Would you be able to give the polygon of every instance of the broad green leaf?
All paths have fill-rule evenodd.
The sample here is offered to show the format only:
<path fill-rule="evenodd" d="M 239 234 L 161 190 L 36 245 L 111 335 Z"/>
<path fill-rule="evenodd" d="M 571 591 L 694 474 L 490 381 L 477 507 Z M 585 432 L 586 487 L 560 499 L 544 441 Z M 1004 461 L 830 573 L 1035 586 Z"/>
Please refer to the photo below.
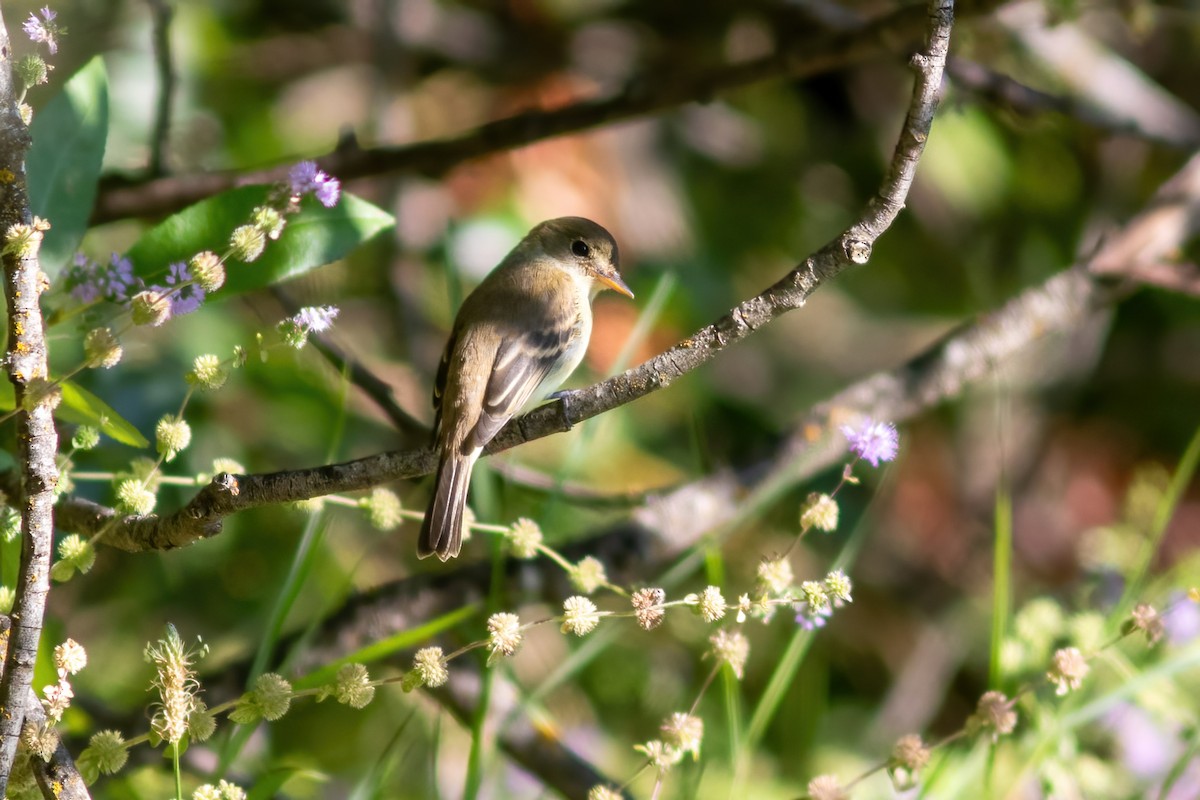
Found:
<path fill-rule="evenodd" d="M 109 110 L 107 77 L 102 59 L 97 56 L 75 74 L 46 106 L 35 114 L 31 128 L 32 144 L 26 159 L 31 210 L 34 214 L 50 221 L 52 227 L 46 234 L 40 249 L 40 265 L 51 278 L 57 275 L 75 252 L 85 232 L 92 212 L 106 144 Z"/>
<path fill-rule="evenodd" d="M 368 202 L 344 193 L 336 207 L 327 210 L 311 197 L 304 198 L 300 212 L 287 218 L 287 225 L 279 240 L 269 242 L 258 260 L 248 264 L 231 260 L 226 264 L 228 276 L 225 286 L 215 294 L 219 297 L 255 290 L 303 273 L 341 258 L 358 245 L 395 222 L 393 216 Z M 198 203 L 168 218 L 142 236 L 127 253 L 134 265 L 136 273 L 150 283 L 161 282 L 172 262 L 186 261 L 200 251 L 211 250 L 220 254 L 227 249 L 231 231 L 249 222 L 254 207 L 265 204 L 273 188 L 266 186 L 249 186 L 228 191 Z"/>
<path fill-rule="evenodd" d="M 72 381 L 63 381 L 59 384 L 62 391 L 62 401 L 55 411 L 55 416 L 68 423 L 95 426 L 112 439 L 127 445 L 140 448 L 149 447 L 149 442 L 133 425 L 124 419 L 101 399 Z M 0 380 L 0 410 L 7 412 L 13 410 L 16 404 L 11 382 Z"/>
<path fill-rule="evenodd" d="M 148 440 L 130 423 L 124 419 L 98 397 L 71 381 L 63 381 L 61 385 L 62 393 L 62 401 L 56 412 L 56 416 L 67 422 L 96 426 L 106 435 L 117 441 L 130 446 L 141 448 L 149 446 Z"/>

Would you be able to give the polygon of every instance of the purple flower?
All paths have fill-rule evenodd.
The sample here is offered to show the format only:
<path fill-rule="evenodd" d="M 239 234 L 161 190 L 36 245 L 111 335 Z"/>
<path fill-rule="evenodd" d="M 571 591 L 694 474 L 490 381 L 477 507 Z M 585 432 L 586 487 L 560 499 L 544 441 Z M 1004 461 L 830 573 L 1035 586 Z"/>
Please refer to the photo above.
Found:
<path fill-rule="evenodd" d="M 46 44 L 51 55 L 56 54 L 58 45 L 57 41 L 60 31 L 57 25 L 53 22 L 57 14 L 48 7 L 42 7 L 41 12 L 43 19 L 39 19 L 35 13 L 31 13 L 29 17 L 21 27 L 33 42 Z"/>
<path fill-rule="evenodd" d="M 109 269 L 100 277 L 104 296 L 115 302 L 125 302 L 131 296 L 142 288 L 143 282 L 133 274 L 133 266 L 130 260 L 115 252 L 111 254 Z"/>
<path fill-rule="evenodd" d="M 846 438 L 851 452 L 858 457 L 870 462 L 872 466 L 877 467 L 880 461 L 891 461 L 896 457 L 898 450 L 898 432 L 893 424 L 885 422 L 876 422 L 867 418 L 858 429 L 844 424 L 841 429 Z"/>
<path fill-rule="evenodd" d="M 1171 643 L 1180 646 L 1185 645 L 1200 636 L 1200 605 L 1190 601 L 1183 592 L 1174 592 L 1169 601 L 1170 611 L 1164 615 L 1164 622 L 1167 636 Z"/>
<path fill-rule="evenodd" d="M 170 316 L 179 316 L 194 312 L 201 306 L 206 295 L 205 291 L 199 285 L 195 284 L 186 263 L 182 262 L 170 263 L 166 280 L 167 288 L 161 290 L 170 293 Z"/>
<path fill-rule="evenodd" d="M 289 172 L 288 177 L 289 186 L 292 193 L 296 195 L 302 195 L 314 189 L 316 185 L 317 176 L 323 174 L 318 168 L 314 161 L 302 161 L 292 167 Z"/>
<path fill-rule="evenodd" d="M 314 161 L 304 161 L 297 164 L 290 169 L 288 177 L 288 187 L 293 195 L 299 196 L 312 192 L 323 206 L 330 208 L 337 204 L 340 194 L 340 185 L 337 179 L 330 176 L 318 168 Z"/>
<path fill-rule="evenodd" d="M 802 628 L 810 631 L 824 627 L 829 616 L 833 613 L 828 607 L 818 609 L 814 612 L 808 603 L 804 602 L 800 602 L 793 605 L 796 611 L 795 620 L 796 624 Z"/>
<path fill-rule="evenodd" d="M 340 185 L 337 179 L 326 175 L 324 181 L 319 184 L 314 192 L 315 196 L 320 203 L 327 208 L 331 208 L 337 204 L 340 196 Z"/>
<path fill-rule="evenodd" d="M 112 254 L 110 265 L 104 266 L 93 262 L 82 253 L 76 253 L 73 263 L 66 272 L 66 287 L 79 302 L 87 304 L 103 299 L 118 303 L 127 301 L 130 297 L 142 288 L 144 282 L 133 274 L 133 267 L 130 261 L 117 253 Z"/>
<path fill-rule="evenodd" d="M 166 281 L 169 286 L 174 286 L 178 284 L 190 282 L 192 278 L 185 262 L 174 262 L 169 265 Z"/>
<path fill-rule="evenodd" d="M 321 306 L 319 307 L 305 307 L 292 317 L 292 322 L 298 327 L 307 332 L 315 332 L 319 333 L 328 330 L 340 312 L 336 306 Z"/>

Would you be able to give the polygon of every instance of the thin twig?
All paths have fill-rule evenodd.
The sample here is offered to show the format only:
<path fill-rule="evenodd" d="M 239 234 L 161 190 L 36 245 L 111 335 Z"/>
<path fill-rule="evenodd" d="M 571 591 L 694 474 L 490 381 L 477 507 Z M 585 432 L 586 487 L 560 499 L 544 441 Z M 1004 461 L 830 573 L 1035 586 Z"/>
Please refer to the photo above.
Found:
<path fill-rule="evenodd" d="M 22 542 L 18 580 L 12 614 L 12 625 L 0 688 L 0 795 L 4 797 L 28 703 L 49 586 L 49 572 L 53 535 L 53 491 L 59 477 L 56 464 L 57 440 L 49 391 L 39 398 L 30 391 L 38 381 L 44 386 L 48 376 L 47 349 L 39 300 L 44 278 L 39 266 L 35 241 L 32 247 L 4 247 L 3 260 L 7 317 L 6 372 L 15 392 L 17 456 L 21 477 L 20 502 Z M 0 172 L 8 177 L 0 184 L 0 232 L 8 232 L 16 225 L 32 224 L 24 167 L 25 156 L 30 144 L 29 133 L 17 110 L 18 91 L 14 82 L 11 57 L 0 62 Z M 7 30 L 0 14 L 0 52 L 11 53 Z"/>

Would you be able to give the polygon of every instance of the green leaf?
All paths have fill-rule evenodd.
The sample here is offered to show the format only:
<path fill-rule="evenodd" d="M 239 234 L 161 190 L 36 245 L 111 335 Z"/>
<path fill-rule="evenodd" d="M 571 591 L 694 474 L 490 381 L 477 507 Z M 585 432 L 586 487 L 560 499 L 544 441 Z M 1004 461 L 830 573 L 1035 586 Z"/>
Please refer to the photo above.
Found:
<path fill-rule="evenodd" d="M 227 262 L 228 280 L 215 296 L 222 297 L 262 288 L 342 258 L 355 247 L 395 222 L 392 215 L 368 202 L 344 193 L 336 207 L 327 209 L 308 196 L 304 200 L 299 213 L 287 217 L 287 225 L 279 241 L 269 241 L 262 256 L 252 263 Z M 149 283 L 161 282 L 171 263 L 185 261 L 205 249 L 221 254 L 227 249 L 230 235 L 235 228 L 248 223 L 254 208 L 267 202 L 272 186 L 249 186 L 231 190 L 200 202 L 168 218 L 142 236 L 127 253 L 137 273 Z"/>
<path fill-rule="evenodd" d="M 98 397 L 71 381 L 63 381 L 61 385 L 62 393 L 62 401 L 56 412 L 56 416 L 63 420 L 71 423 L 97 426 L 102 432 L 118 442 L 135 447 L 142 448 L 150 446 L 148 440 L 130 423 L 124 419 Z"/>
<path fill-rule="evenodd" d="M 52 227 L 45 235 L 40 251 L 40 267 L 51 277 L 56 276 L 76 251 L 85 232 L 93 209 L 107 139 L 109 108 L 107 76 L 102 59 L 98 55 L 75 74 L 46 106 L 35 114 L 31 128 L 32 144 L 26 159 L 31 210 L 34 214 L 50 221 Z"/>

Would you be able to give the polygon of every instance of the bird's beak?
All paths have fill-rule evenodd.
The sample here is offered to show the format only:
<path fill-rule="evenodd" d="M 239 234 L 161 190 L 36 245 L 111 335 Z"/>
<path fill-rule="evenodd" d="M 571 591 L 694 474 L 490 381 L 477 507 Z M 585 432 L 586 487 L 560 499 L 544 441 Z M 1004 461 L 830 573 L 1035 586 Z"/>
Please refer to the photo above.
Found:
<path fill-rule="evenodd" d="M 606 286 L 633 299 L 635 295 L 618 274 L 614 272 L 611 275 L 607 274 L 601 274 L 596 276 L 599 281 Z"/>

